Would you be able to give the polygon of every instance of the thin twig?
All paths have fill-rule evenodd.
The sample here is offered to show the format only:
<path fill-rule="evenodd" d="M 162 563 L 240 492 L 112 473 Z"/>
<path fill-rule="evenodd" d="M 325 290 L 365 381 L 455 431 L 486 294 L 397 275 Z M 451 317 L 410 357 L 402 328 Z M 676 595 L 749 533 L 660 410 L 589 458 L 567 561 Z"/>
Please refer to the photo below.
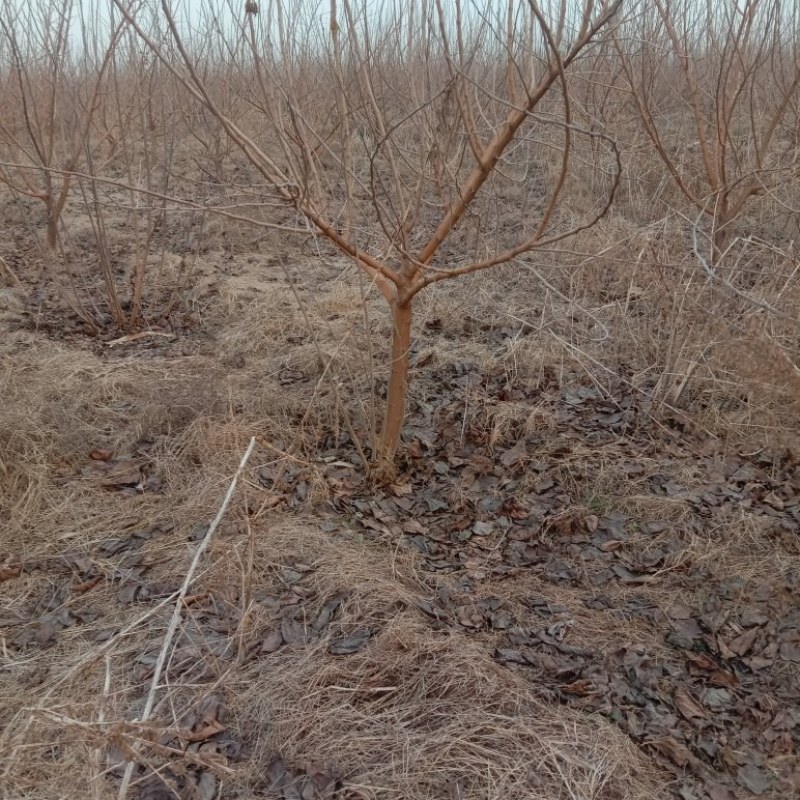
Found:
<path fill-rule="evenodd" d="M 709 262 L 701 253 L 698 238 L 698 229 L 700 217 L 692 225 L 692 233 L 693 253 L 705 273 L 712 282 L 720 285 L 733 295 L 741 298 L 756 307 L 769 312 L 776 316 L 789 321 L 796 325 L 798 321 L 792 316 L 781 311 L 765 301 L 755 297 L 736 286 L 727 279 L 721 276 L 715 268 L 714 264 Z"/>
<path fill-rule="evenodd" d="M 2 256 L 0 256 L 0 272 L 8 275 L 8 276 L 16 286 L 21 286 L 21 282 L 19 278 L 13 270 Z"/>
<path fill-rule="evenodd" d="M 146 330 L 137 333 L 126 335 L 108 342 L 106 344 L 107 347 L 113 347 L 151 337 L 161 337 L 173 339 L 176 338 L 174 334 L 169 332 L 150 330 Z"/>
<path fill-rule="evenodd" d="M 102 726 L 105 722 L 105 708 L 110 693 L 111 681 L 111 665 L 110 656 L 106 653 L 105 660 L 105 676 L 102 696 L 101 696 L 97 722 L 98 726 Z M 103 751 L 100 747 L 94 749 L 94 754 L 97 761 L 97 774 L 92 777 L 92 788 L 94 796 L 100 800 L 102 794 L 99 779 L 103 772 Z"/>
<path fill-rule="evenodd" d="M 140 722 L 147 722 L 153 709 L 161 675 L 168 656 L 169 649 L 182 616 L 183 602 L 193 581 L 200 559 L 222 519 L 233 496 L 238 480 L 246 465 L 255 446 L 256 438 L 252 436 L 221 505 L 205 536 L 198 546 L 176 600 L 175 609 L 156 663 L 150 688 Z M 118 800 L 125 800 L 135 766 L 135 762 L 129 761 L 126 768 L 118 794 Z"/>

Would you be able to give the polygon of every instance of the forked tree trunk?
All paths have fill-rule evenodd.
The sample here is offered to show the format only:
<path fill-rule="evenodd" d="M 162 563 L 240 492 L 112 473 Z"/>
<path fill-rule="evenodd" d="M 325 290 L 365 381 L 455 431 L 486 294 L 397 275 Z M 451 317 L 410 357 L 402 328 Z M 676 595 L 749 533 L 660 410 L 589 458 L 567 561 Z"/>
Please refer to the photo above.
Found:
<path fill-rule="evenodd" d="M 412 303 L 410 299 L 401 304 L 396 301 L 392 304 L 392 319 L 393 327 L 391 357 L 391 365 L 384 418 L 381 432 L 376 445 L 376 462 L 383 467 L 393 464 L 405 416 L 405 410 L 408 386 L 409 364 L 409 353 L 411 337 L 412 315 Z"/>
<path fill-rule="evenodd" d="M 584 0 L 574 18 L 579 24 L 574 41 L 561 48 L 564 25 L 574 22 L 566 3 L 547 4 L 544 12 L 534 0 L 517 4 L 530 9 L 522 44 L 531 48 L 531 61 L 519 71 L 520 83 L 511 87 L 511 97 L 497 102 L 509 104 L 505 121 L 484 135 L 476 118 L 489 114 L 479 82 L 472 101 L 470 66 L 461 58 L 466 27 L 457 4 L 454 18 L 444 11 L 451 5 L 443 0 L 422 3 L 423 27 L 408 24 L 410 48 L 396 50 L 397 62 L 416 70 L 418 46 L 425 52 L 420 81 L 413 86 L 414 108 L 396 124 L 391 99 L 378 88 L 385 80 L 379 48 L 399 31 L 405 31 L 405 21 L 388 29 L 380 20 L 362 30 L 359 18 L 370 4 L 342 0 L 347 28 L 343 42 L 339 35 L 337 0 L 329 0 L 333 53 L 359 65 L 352 97 L 337 65 L 338 114 L 345 123 L 329 135 L 341 145 L 348 201 L 343 228 L 322 209 L 338 207 L 337 194 L 321 190 L 317 141 L 295 123 L 307 111 L 291 72 L 279 69 L 270 80 L 292 109 L 291 119 L 266 114 L 263 118 L 286 152 L 286 159 L 272 156 L 218 105 L 184 43 L 169 0 L 160 0 L 161 11 L 186 73 L 164 47 L 141 27 L 128 3 L 113 0 L 115 7 L 180 84 L 218 120 L 226 134 L 283 201 L 288 204 L 364 270 L 390 304 L 393 325 L 390 373 L 382 427 L 374 444 L 373 458 L 377 469 L 391 474 L 404 420 L 408 386 L 413 296 L 431 283 L 511 262 L 519 255 L 562 240 L 594 225 L 609 211 L 620 179 L 621 168 L 617 146 L 604 134 L 583 131 L 608 142 L 618 163 L 608 197 L 592 218 L 563 232 L 550 232 L 568 178 L 573 127 L 565 69 L 580 57 L 623 6 L 624 0 Z M 540 217 L 515 245 L 486 259 L 448 270 L 428 271 L 428 266 L 449 236 L 468 214 L 471 205 L 495 170 L 500 170 L 508 147 L 552 90 L 563 98 L 564 149 Z M 419 162 L 402 162 L 392 154 L 406 146 L 400 128 L 437 101 L 453 84 L 457 89 L 457 128 L 466 128 L 472 160 L 450 177 L 460 186 L 428 240 L 412 258 L 405 248 L 426 203 L 425 192 L 436 186 L 426 163 L 440 143 L 425 133 Z M 371 138 L 371 204 L 354 203 L 363 181 L 349 158 L 350 132 L 363 125 Z M 380 252 L 403 253 L 399 270 L 356 246 L 346 231 L 377 223 L 387 237 Z M 396 235 L 385 228 L 383 202 L 402 210 Z M 292 63 L 293 40 L 280 32 L 277 44 L 282 60 Z M 462 163 L 461 144 L 446 145 L 446 158 Z M 373 165 L 383 171 L 384 157 L 391 183 L 375 183 Z M 478 46 L 475 58 L 493 58 L 494 45 Z M 259 68 L 259 48 L 251 27 L 252 62 Z M 450 58 L 449 35 L 457 35 L 459 59 Z M 279 1 L 274 5 L 280 14 L 294 4 Z M 545 66 L 536 69 L 532 58 L 535 50 Z M 262 85 L 268 105 L 274 90 Z M 429 86 L 441 76 L 448 84 Z M 358 210 L 359 220 L 349 217 Z"/>

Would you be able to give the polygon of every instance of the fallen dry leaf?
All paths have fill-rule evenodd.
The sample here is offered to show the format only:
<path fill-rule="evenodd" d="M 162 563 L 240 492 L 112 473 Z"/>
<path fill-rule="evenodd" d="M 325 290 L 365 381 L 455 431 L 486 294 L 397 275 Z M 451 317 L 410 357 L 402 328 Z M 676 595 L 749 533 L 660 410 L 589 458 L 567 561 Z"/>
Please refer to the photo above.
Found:
<path fill-rule="evenodd" d="M 280 797 L 289 800 L 292 798 L 298 800 L 302 800 L 300 794 L 292 787 L 293 777 L 282 758 L 276 756 L 270 763 L 267 768 L 267 776 L 269 780 L 269 790 L 276 793 Z"/>
<path fill-rule="evenodd" d="M 310 786 L 313 790 L 313 800 L 333 800 L 337 794 L 340 787 L 340 780 L 337 773 L 316 762 L 311 762 L 305 765 L 305 771 L 310 780 Z M 303 796 L 304 800 L 308 795 L 307 789 L 308 783 L 303 792 Z"/>
<path fill-rule="evenodd" d="M 92 450 L 89 454 L 89 458 L 93 460 L 100 461 L 107 461 L 112 458 L 113 454 L 113 450 L 101 448 L 97 448 Z"/>
<path fill-rule="evenodd" d="M 650 574 L 636 574 L 620 564 L 614 564 L 610 567 L 624 585 L 640 585 L 650 583 L 654 580 L 654 576 Z"/>
<path fill-rule="evenodd" d="M 8 556 L 0 566 L 0 581 L 6 581 L 18 577 L 22 571 L 22 559 L 16 556 Z"/>
<path fill-rule="evenodd" d="M 710 800 L 737 800 L 736 796 L 730 788 L 717 782 L 707 781 L 704 786 L 705 789 L 709 796 Z"/>
<path fill-rule="evenodd" d="M 260 651 L 261 653 L 270 654 L 275 652 L 283 646 L 284 642 L 283 637 L 280 630 L 275 629 L 266 635 L 261 645 Z"/>
<path fill-rule="evenodd" d="M 55 644 L 56 639 L 57 629 L 55 622 L 51 619 L 44 617 L 40 620 L 36 633 L 36 640 L 40 647 L 49 647 Z"/>
<path fill-rule="evenodd" d="M 568 685 L 563 685 L 560 687 L 561 691 L 567 694 L 579 696 L 586 696 L 591 694 L 595 691 L 595 687 L 591 680 L 587 679 L 579 679 Z"/>
<path fill-rule="evenodd" d="M 157 782 L 150 782 L 142 785 L 139 796 L 139 800 L 174 800 L 175 796 L 175 792 L 170 788 L 159 778 Z"/>
<path fill-rule="evenodd" d="M 73 593 L 81 594 L 90 590 L 103 581 L 104 577 L 101 573 L 91 578 L 76 584 L 72 584 L 71 589 Z"/>
<path fill-rule="evenodd" d="M 740 784 L 756 795 L 761 795 L 769 788 L 770 782 L 764 771 L 757 766 L 752 764 L 741 766 L 737 774 L 737 779 Z"/>
<path fill-rule="evenodd" d="M 709 675 L 709 683 L 716 686 L 731 688 L 736 686 L 739 682 L 734 674 L 726 670 L 718 670 Z"/>
<path fill-rule="evenodd" d="M 328 648 L 330 653 L 334 655 L 348 655 L 360 651 L 365 646 L 372 636 L 372 631 L 368 629 L 364 629 L 349 636 L 341 637 L 331 640 Z"/>
<path fill-rule="evenodd" d="M 685 654 L 690 666 L 690 672 L 694 673 L 695 671 L 710 672 L 716 670 L 718 666 L 716 662 L 711 657 L 706 654 L 700 653 L 690 653 Z"/>
<path fill-rule="evenodd" d="M 346 593 L 337 593 L 327 600 L 311 625 L 312 630 L 316 633 L 320 633 L 328 626 L 346 597 Z"/>
<path fill-rule="evenodd" d="M 786 661 L 790 661 L 796 663 L 800 663 L 800 642 L 784 641 L 780 646 L 779 653 L 781 658 Z"/>
<path fill-rule="evenodd" d="M 752 628 L 745 631 L 733 639 L 727 642 L 728 648 L 737 655 L 741 656 L 745 656 L 752 648 L 758 635 L 759 628 Z"/>
<path fill-rule="evenodd" d="M 138 485 L 142 479 L 141 465 L 134 460 L 126 459 L 113 462 L 103 462 L 107 467 L 100 476 L 100 485 L 109 488 L 114 488 Z"/>
<path fill-rule="evenodd" d="M 691 722 L 696 719 L 702 719 L 706 717 L 706 713 L 702 706 L 683 688 L 678 688 L 673 695 L 675 706 L 684 718 Z"/>
<path fill-rule="evenodd" d="M 308 643 L 312 637 L 312 633 L 305 623 L 288 618 L 281 622 L 281 633 L 283 641 L 288 645 Z"/>
<path fill-rule="evenodd" d="M 193 800 L 214 800 L 217 796 L 217 780 L 213 773 L 206 771 L 201 771 L 197 777 L 196 783 L 193 788 Z"/>
<path fill-rule="evenodd" d="M 189 742 L 201 742 L 206 740 L 217 734 L 222 732 L 227 728 L 220 722 L 216 720 L 197 730 L 182 730 L 179 734 L 180 738 Z"/>
<path fill-rule="evenodd" d="M 660 739 L 647 742 L 646 744 L 652 747 L 671 761 L 678 766 L 682 768 L 686 767 L 692 759 L 691 753 L 686 746 L 673 737 L 665 737 Z"/>
<path fill-rule="evenodd" d="M 527 455 L 527 444 L 524 439 L 520 439 L 517 443 L 505 452 L 500 459 L 501 463 L 506 467 L 510 467 L 522 461 Z"/>

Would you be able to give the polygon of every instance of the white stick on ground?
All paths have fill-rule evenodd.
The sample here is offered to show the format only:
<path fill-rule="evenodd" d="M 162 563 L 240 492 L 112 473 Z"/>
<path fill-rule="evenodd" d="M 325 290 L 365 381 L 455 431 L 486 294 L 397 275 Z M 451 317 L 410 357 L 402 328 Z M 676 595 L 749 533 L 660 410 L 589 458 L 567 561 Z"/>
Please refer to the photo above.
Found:
<path fill-rule="evenodd" d="M 148 720 L 154 706 L 161 675 L 168 656 L 169 649 L 182 616 L 183 601 L 187 594 L 202 555 L 221 521 L 232 498 L 239 478 L 245 467 L 255 446 L 255 437 L 252 437 L 228 489 L 222 504 L 204 537 L 198 546 L 176 600 L 175 609 L 155 666 L 150 688 L 140 722 L 144 722 Z M 126 800 L 128 790 L 135 766 L 135 762 L 129 761 L 126 768 L 118 794 L 118 800 Z"/>

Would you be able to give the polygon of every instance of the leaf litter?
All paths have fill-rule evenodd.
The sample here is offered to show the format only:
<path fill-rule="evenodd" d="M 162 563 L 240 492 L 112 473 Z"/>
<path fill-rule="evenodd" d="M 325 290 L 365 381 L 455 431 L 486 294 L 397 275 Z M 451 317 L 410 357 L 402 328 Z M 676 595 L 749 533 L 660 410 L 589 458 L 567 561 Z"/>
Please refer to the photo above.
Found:
<path fill-rule="evenodd" d="M 418 555 L 430 574 L 457 581 L 459 592 L 417 600 L 415 605 L 432 627 L 482 637 L 499 662 L 526 672 L 546 697 L 609 718 L 680 780 L 684 795 L 785 792 L 795 788 L 800 733 L 796 722 L 779 733 L 778 708 L 800 721 L 800 698 L 791 665 L 800 662 L 798 594 L 800 575 L 794 570 L 777 571 L 766 583 L 715 573 L 712 563 L 695 555 L 697 539 L 709 539 L 716 517 L 746 513 L 768 529 L 800 535 L 800 474 L 788 456 L 764 451 L 752 457 L 728 452 L 724 458 L 678 431 L 655 443 L 638 398 L 628 394 L 622 412 L 610 410 L 590 386 L 566 392 L 559 437 L 570 444 L 562 449 L 534 434 L 522 435 L 499 452 L 481 430 L 456 431 L 457 403 L 432 405 L 407 450 L 401 482 L 366 493 L 357 470 L 334 468 L 329 472 L 330 501 L 316 509 L 344 527 L 360 527 L 366 538 L 399 545 Z M 525 576 L 551 589 L 555 598 L 568 589 L 583 605 L 645 626 L 650 644 L 616 647 L 602 639 L 574 645 L 567 642 L 571 619 L 561 628 L 533 627 L 518 603 L 490 610 L 475 602 L 474 594 L 494 582 L 517 582 Z M 610 509 L 576 491 L 576 472 L 590 475 L 614 458 L 658 508 L 658 498 L 680 503 L 681 517 L 651 518 L 624 508 Z M 514 392 L 485 374 L 468 381 L 451 376 L 450 396 L 477 386 L 483 395 Z M 281 487 L 289 506 L 302 507 L 304 499 L 293 496 L 291 478 Z M 337 454 L 347 449 L 347 436 L 335 443 Z M 562 463 L 568 463 L 572 480 L 566 481 Z M 548 451 L 549 464 L 541 465 L 543 449 Z M 544 604 L 527 607 L 539 616 Z M 574 448 L 582 452 L 576 471 Z M 638 599 L 630 592 L 649 593 Z"/>
<path fill-rule="evenodd" d="M 269 580 L 247 601 L 236 589 L 208 586 L 188 606 L 166 670 L 167 680 L 196 687 L 221 685 L 222 694 L 188 712 L 174 733 L 165 733 L 137 769 L 140 798 L 220 796 L 229 765 L 253 757 L 253 742 L 226 719 L 226 676 L 239 667 L 258 672 L 286 659 L 330 659 L 342 665 L 380 653 L 400 616 L 437 636 L 459 637 L 489 661 L 522 681 L 545 705 L 605 719 L 671 778 L 671 796 L 718 800 L 748 796 L 789 797 L 798 786 L 800 622 L 798 573 L 789 569 L 765 577 L 721 569 L 698 548 L 698 541 L 713 543 L 718 519 L 754 518 L 773 544 L 795 557 L 800 523 L 800 474 L 787 454 L 761 452 L 753 456 L 707 450 L 676 429 L 655 440 L 639 398 L 628 394 L 613 408 L 590 385 L 563 389 L 556 430 L 544 433 L 515 431 L 498 443 L 480 426 L 463 425 L 461 396 L 486 403 L 516 396 L 500 374 L 480 374 L 468 368 L 438 375 L 441 392 L 412 418 L 412 435 L 398 479 L 385 487 L 370 485 L 345 434 L 318 442 L 322 457 L 313 476 L 301 466 L 257 471 L 264 494 L 280 498 L 267 507 L 314 513 L 331 541 L 355 531 L 368 542 L 386 546 L 417 563 L 419 578 L 409 596 L 385 609 L 357 609 L 347 574 L 329 591 L 321 590 L 313 554 L 273 561 Z M 202 539 L 207 524 L 198 519 L 188 537 L 165 522 L 98 541 L 92 550 L 40 560 L 5 554 L 0 576 L 6 583 L 47 575 L 49 586 L 2 622 L 10 652 L 22 656 L 59 647 L 65 636 L 84 635 L 100 643 L 114 636 L 115 626 L 88 628 L 104 614 L 84 607 L 96 591 L 116 606 L 151 607 L 178 589 L 147 553 L 157 543 Z M 289 749 L 262 755 L 264 790 L 286 798 L 359 796 L 350 774 L 335 760 L 300 758 Z M 123 456 L 96 447 L 79 477 L 125 497 L 161 491 L 145 451 Z M 610 464 L 636 486 L 636 503 L 599 493 L 591 483 Z M 142 684 L 152 675 L 161 639 L 154 635 L 132 659 L 131 675 Z M 348 688 L 372 702 L 386 702 L 397 690 L 396 681 L 376 680 Z M 468 781 L 456 775 L 440 786 L 442 796 L 468 796 Z M 319 503 L 308 489 L 322 475 L 328 496 Z M 236 544 L 246 528 L 234 523 L 226 535 Z"/>

